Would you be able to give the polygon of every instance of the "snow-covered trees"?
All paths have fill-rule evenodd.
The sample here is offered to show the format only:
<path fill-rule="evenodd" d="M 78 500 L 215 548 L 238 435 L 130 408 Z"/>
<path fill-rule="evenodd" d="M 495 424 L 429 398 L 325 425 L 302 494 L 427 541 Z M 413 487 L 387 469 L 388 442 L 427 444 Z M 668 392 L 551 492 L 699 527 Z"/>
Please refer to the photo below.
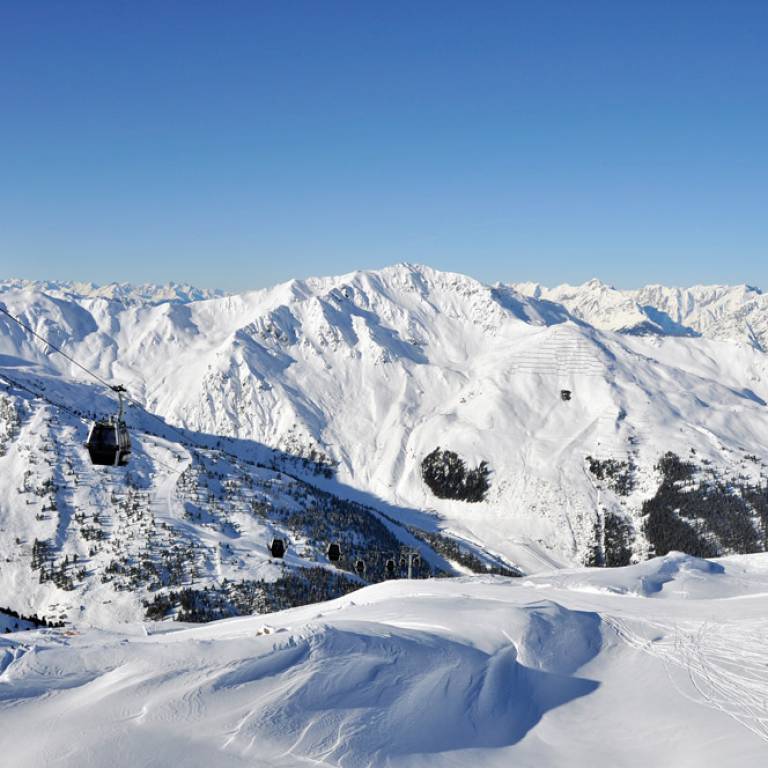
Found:
<path fill-rule="evenodd" d="M 635 466 L 632 460 L 598 459 L 591 456 L 586 456 L 591 474 L 599 481 L 604 481 L 608 488 L 620 496 L 628 496 L 634 490 L 635 484 L 634 476 Z"/>
<path fill-rule="evenodd" d="M 642 511 L 646 517 L 644 529 L 654 554 L 659 555 L 675 550 L 702 557 L 710 557 L 734 552 L 751 553 L 765 550 L 765 529 L 768 524 L 768 507 L 764 500 L 764 493 L 741 481 L 724 481 L 716 477 L 712 481 L 695 478 L 697 468 L 693 463 L 684 461 L 669 451 L 659 461 L 656 468 L 662 475 L 662 481 L 655 496 L 643 504 Z"/>

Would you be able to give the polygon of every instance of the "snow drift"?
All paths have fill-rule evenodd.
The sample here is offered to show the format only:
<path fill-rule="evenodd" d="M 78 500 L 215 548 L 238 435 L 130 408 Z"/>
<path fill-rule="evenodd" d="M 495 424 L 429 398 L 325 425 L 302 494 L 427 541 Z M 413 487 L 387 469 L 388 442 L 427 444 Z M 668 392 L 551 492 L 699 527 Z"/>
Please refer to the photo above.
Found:
<path fill-rule="evenodd" d="M 23 767 L 51 764 L 66 766 L 208 765 L 449 766 L 471 762 L 486 766 L 533 765 L 762 765 L 768 740 L 767 675 L 754 653 L 768 637 L 766 594 L 733 592 L 730 599 L 714 599 L 718 583 L 749 572 L 764 585 L 768 568 L 765 555 L 709 563 L 676 555 L 624 569 L 542 575 L 531 581 L 487 577 L 391 583 L 368 588 L 336 601 L 265 616 L 233 619 L 194 628 L 158 626 L 147 634 L 136 625 L 116 634 L 92 630 L 81 634 L 47 630 L 8 636 L 1 642 L 5 660 L 0 678 L 0 747 L 8 763 Z M 664 601 L 625 592 L 625 586 L 655 579 L 668 587 L 695 572 L 703 575 L 696 601 L 671 590 Z M 593 580 L 601 589 L 584 590 Z"/>

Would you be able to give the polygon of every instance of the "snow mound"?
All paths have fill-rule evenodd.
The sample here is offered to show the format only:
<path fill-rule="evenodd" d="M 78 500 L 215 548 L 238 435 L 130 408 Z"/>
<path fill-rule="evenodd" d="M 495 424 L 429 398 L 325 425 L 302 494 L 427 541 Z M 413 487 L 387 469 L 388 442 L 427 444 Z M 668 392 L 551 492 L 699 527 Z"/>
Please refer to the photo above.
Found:
<path fill-rule="evenodd" d="M 278 766 L 300 760 L 347 766 L 381 765 L 419 755 L 439 755 L 466 748 L 499 749 L 519 743 L 549 711 L 592 693 L 599 684 L 575 673 L 601 649 L 600 618 L 593 613 L 568 610 L 551 602 L 516 607 L 494 600 L 461 601 L 448 618 L 444 596 L 414 596 L 401 612 L 403 586 L 365 589 L 374 602 L 358 607 L 352 599 L 319 617 L 315 606 L 274 615 L 268 627 L 261 617 L 221 622 L 203 627 L 142 637 L 121 637 L 97 631 L 65 641 L 50 633 L 37 633 L 34 647 L 25 654 L 6 648 L 0 701 L 15 703 L 5 719 L 21 725 L 29 716 L 51 724 L 33 749 L 38 755 L 72 755 L 61 764 L 82 766 L 156 764 L 170 764 L 194 746 L 195 758 L 187 765 L 242 765 L 264 758 Z M 72 745 L 72 734 L 90 723 L 87 748 Z M 30 765 L 28 745 L 13 758 L 20 765 Z M 114 741 L 120 741 L 123 762 L 115 762 Z M 475 622 L 479 610 L 489 623 L 481 630 Z M 422 618 L 409 626 L 409 607 Z M 9 736 L 0 736 L 4 751 L 11 747 Z"/>
<path fill-rule="evenodd" d="M 599 592 L 655 598 L 711 599 L 768 594 L 768 554 L 735 557 L 710 560 L 695 557 L 679 552 L 672 552 L 667 555 L 622 568 L 606 569 L 571 569 L 540 575 L 527 580 L 527 584 L 541 588 L 553 587 L 588 592 Z"/>
<path fill-rule="evenodd" d="M 135 626 L 117 634 L 95 629 L 81 635 L 48 630 L 7 636 L 0 647 L 0 750 L 9 764 L 22 767 L 52 764 L 85 768 L 147 765 L 288 767 L 308 764 L 354 768 L 478 765 L 494 767 L 548 765 L 762 765 L 768 734 L 765 701 L 768 679 L 760 649 L 768 637 L 765 601 L 721 601 L 715 613 L 709 601 L 641 600 L 631 595 L 576 590 L 553 582 L 545 601 L 537 584 L 523 580 L 483 577 L 380 584 L 328 603 L 193 627 L 158 625 L 147 635 Z M 714 565 L 673 556 L 655 561 L 655 569 L 634 575 L 700 573 L 706 580 L 720 577 Z M 743 571 L 761 573 L 762 564 L 743 560 Z M 664 740 L 647 736 L 664 731 Z"/>

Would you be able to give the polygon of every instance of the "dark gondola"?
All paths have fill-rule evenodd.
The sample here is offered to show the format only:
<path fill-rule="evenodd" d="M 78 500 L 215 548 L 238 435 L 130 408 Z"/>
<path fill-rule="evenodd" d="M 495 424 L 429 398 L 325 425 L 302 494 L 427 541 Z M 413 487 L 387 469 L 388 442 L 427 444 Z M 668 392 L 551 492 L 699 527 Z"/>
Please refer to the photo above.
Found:
<path fill-rule="evenodd" d="M 572 398 L 572 394 L 571 390 L 566 389 L 562 389 L 560 392 L 560 396 L 562 401 L 570 401 Z"/>
<path fill-rule="evenodd" d="M 365 573 L 366 568 L 365 563 L 362 559 L 358 559 L 355 564 L 355 571 L 358 576 L 362 577 Z"/>
<path fill-rule="evenodd" d="M 286 552 L 286 548 L 284 540 L 279 538 L 274 538 L 268 548 L 272 556 L 276 558 L 283 558 Z"/>
<path fill-rule="evenodd" d="M 328 559 L 332 562 L 338 562 L 341 557 L 341 551 L 339 543 L 330 543 L 327 550 L 327 555 Z"/>
<path fill-rule="evenodd" d="M 98 420 L 92 424 L 85 446 L 89 453 L 92 464 L 102 466 L 127 466 L 131 451 L 131 444 L 129 432 L 123 416 L 124 412 L 123 394 L 126 390 L 121 386 L 115 386 L 111 388 L 118 394 L 120 404 L 117 418 L 111 417 L 106 420 Z"/>
<path fill-rule="evenodd" d="M 395 577 L 396 564 L 394 559 L 388 559 L 386 562 L 385 569 L 386 573 L 386 577 L 390 579 Z"/>

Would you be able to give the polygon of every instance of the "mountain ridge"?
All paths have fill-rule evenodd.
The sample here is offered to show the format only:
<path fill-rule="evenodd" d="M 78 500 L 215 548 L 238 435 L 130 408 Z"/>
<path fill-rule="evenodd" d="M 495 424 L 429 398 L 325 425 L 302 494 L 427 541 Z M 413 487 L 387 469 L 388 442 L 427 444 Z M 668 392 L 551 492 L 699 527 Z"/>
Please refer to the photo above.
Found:
<path fill-rule="evenodd" d="M 721 323 L 705 332 L 672 332 L 639 301 L 595 281 L 556 300 L 547 294 L 529 295 L 511 285 L 487 285 L 464 275 L 403 263 L 384 269 L 287 282 L 271 288 L 196 301 L 137 302 L 9 289 L 0 294 L 3 306 L 105 380 L 126 385 L 132 397 L 172 428 L 204 437 L 206 450 L 226 449 L 240 461 L 258 460 L 269 469 L 273 456 L 294 457 L 274 466 L 288 484 L 292 465 L 317 489 L 361 502 L 389 516 L 404 546 L 410 525 L 422 530 L 425 557 L 430 556 L 429 536 L 442 547 L 460 546 L 484 563 L 531 572 L 555 566 L 636 562 L 681 542 L 703 552 L 763 551 L 768 513 L 752 490 L 762 484 L 768 459 L 763 437 L 768 427 L 768 358 L 758 345 L 727 337 L 744 317 L 737 293 L 717 294 L 707 316 Z M 106 542 L 118 541 L 129 559 L 142 556 L 112 530 L 121 525 L 135 536 L 148 536 L 149 512 L 206 550 L 200 561 L 214 576 L 223 543 L 239 548 L 240 578 L 258 575 L 263 554 L 251 562 L 245 552 L 264 547 L 264 537 L 301 513 L 302 526 L 312 526 L 305 512 L 321 496 L 309 489 L 302 509 L 254 517 L 249 482 L 277 509 L 288 509 L 262 468 L 252 476 L 225 456 L 194 462 L 194 453 L 172 430 L 149 426 L 142 408 L 129 408 L 128 421 L 136 436 L 140 505 L 148 518 L 125 523 L 99 488 L 99 474 L 88 469 L 81 444 L 88 419 L 108 414 L 115 406 L 87 376 L 0 315 L 0 372 L 6 382 L 6 455 L 1 458 L 0 517 L 8 535 L 6 556 L 14 559 L 7 586 L 29 578 L 28 561 L 35 529 L 56 551 L 56 568 L 66 554 L 87 557 L 91 522 L 78 522 L 83 504 L 98 509 Z M 462 480 L 453 478 L 439 497 L 425 481 L 423 462 L 432 455 L 431 474 L 486 466 L 489 483 L 480 502 L 453 497 Z M 209 500 L 200 486 L 191 499 L 169 468 L 180 461 L 195 465 L 198 479 L 230 470 L 240 478 L 228 497 L 223 485 Z M 707 498 L 727 511 L 725 519 L 666 513 L 668 503 L 682 508 L 691 482 L 711 491 Z M 73 466 L 56 480 L 38 466 L 27 483 L 31 445 L 41 448 L 39 434 L 47 434 L 47 461 Z M 46 482 L 65 486 L 66 475 L 88 485 L 87 500 L 76 501 L 77 488 L 50 495 Z M 45 589 L 18 610 L 44 615 L 56 592 Z M 742 290 L 757 329 L 763 312 L 761 295 Z M 309 561 L 324 565 L 321 542 L 308 545 Z M 111 562 L 97 559 L 92 578 L 103 578 Z M 67 404 L 76 411 L 65 418 L 48 402 Z M 176 584 L 160 590 L 186 600 Z M 120 608 L 135 618 L 138 605 Z M 209 574 L 199 584 L 219 582 Z M 19 551 L 14 538 L 28 539 Z"/>

